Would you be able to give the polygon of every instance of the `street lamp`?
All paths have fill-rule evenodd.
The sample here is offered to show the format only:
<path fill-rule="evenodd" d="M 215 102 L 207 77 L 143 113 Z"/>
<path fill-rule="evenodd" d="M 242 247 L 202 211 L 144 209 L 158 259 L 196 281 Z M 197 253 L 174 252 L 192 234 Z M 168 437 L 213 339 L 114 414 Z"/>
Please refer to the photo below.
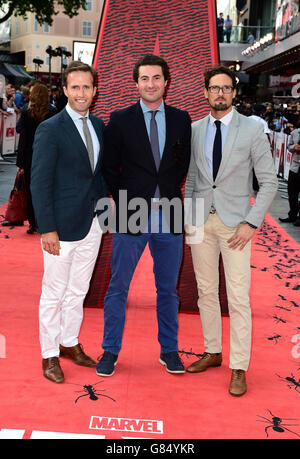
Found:
<path fill-rule="evenodd" d="M 38 80 L 39 69 L 44 62 L 44 61 L 38 58 L 34 58 L 33 61 L 33 62 L 35 65 L 36 80 L 37 78 Z"/>
<path fill-rule="evenodd" d="M 57 47 L 55 50 L 57 54 L 55 54 L 61 58 L 61 80 L 62 82 L 63 72 L 64 68 L 66 67 L 63 62 L 64 58 L 67 58 L 71 56 L 72 54 L 63 47 L 59 46 L 61 47 Z"/>
<path fill-rule="evenodd" d="M 52 80 L 51 67 L 51 63 L 52 57 L 56 57 L 57 55 L 57 51 L 53 49 L 51 45 L 48 45 L 46 49 L 46 52 L 49 56 L 49 82 L 50 92 L 52 88 Z"/>

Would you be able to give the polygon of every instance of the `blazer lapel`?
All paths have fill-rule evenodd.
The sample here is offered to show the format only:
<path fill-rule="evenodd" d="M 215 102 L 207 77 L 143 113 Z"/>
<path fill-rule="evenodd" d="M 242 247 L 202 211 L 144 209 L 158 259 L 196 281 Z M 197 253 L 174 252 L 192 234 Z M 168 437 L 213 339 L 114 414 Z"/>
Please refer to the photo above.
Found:
<path fill-rule="evenodd" d="M 104 145 L 103 141 L 103 137 L 104 136 L 100 135 L 99 129 L 99 126 L 97 126 L 97 121 L 94 116 L 89 116 L 89 118 L 93 126 L 95 131 L 98 138 L 99 143 L 100 147 L 99 152 L 97 163 L 94 169 L 94 174 L 95 174 L 100 166 L 103 152 Z"/>
<path fill-rule="evenodd" d="M 138 138 L 139 143 L 141 146 L 141 150 L 143 153 L 143 161 L 144 165 L 148 165 L 149 168 L 156 170 L 155 160 L 154 159 L 148 134 L 145 122 L 144 115 L 139 102 L 133 107 L 133 116 L 134 118 L 132 126 L 136 126 L 135 130 L 135 134 Z"/>
<path fill-rule="evenodd" d="M 193 137 L 194 135 L 193 142 L 193 147 L 196 151 L 195 160 L 197 164 L 199 169 L 204 173 L 209 181 L 213 182 L 212 176 L 207 163 L 205 156 L 205 144 L 206 134 L 209 118 L 207 115 L 201 122 L 198 127 L 194 132 Z"/>
<path fill-rule="evenodd" d="M 73 121 L 67 112 L 65 108 L 61 113 L 62 113 L 62 117 L 64 124 L 65 122 L 65 127 L 64 129 L 65 135 L 69 136 L 72 147 L 73 148 L 75 152 L 76 151 L 83 157 L 84 161 L 89 167 L 91 170 L 91 167 L 86 147 L 84 142 L 81 137 L 81 136 L 78 131 L 78 130 Z M 74 149 L 74 145 L 76 145 L 76 148 Z"/>
<path fill-rule="evenodd" d="M 173 152 L 170 143 L 170 135 L 172 128 L 174 131 L 174 126 L 172 116 L 172 112 L 169 107 L 168 105 L 164 104 L 165 112 L 166 133 L 164 149 L 162 155 L 159 169 L 165 165 L 172 154 Z"/>

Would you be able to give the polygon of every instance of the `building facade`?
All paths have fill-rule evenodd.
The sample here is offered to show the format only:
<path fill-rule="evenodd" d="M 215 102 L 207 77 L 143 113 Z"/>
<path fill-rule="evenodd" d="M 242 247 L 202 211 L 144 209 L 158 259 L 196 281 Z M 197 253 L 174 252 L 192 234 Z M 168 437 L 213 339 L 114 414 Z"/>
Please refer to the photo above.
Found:
<path fill-rule="evenodd" d="M 46 50 L 49 45 L 54 49 L 60 47 L 71 53 L 70 59 L 78 59 L 78 50 L 74 57 L 74 43 L 79 42 L 83 43 L 82 52 L 79 57 L 85 61 L 92 61 L 93 47 L 84 46 L 85 43 L 93 44 L 96 42 L 98 30 L 103 4 L 103 0 L 86 0 L 86 10 L 80 9 L 78 15 L 71 18 L 62 13 L 62 7 L 58 6 L 59 13 L 53 19 L 53 24 L 50 26 L 46 23 L 39 25 L 33 13 L 28 13 L 27 19 L 12 16 L 11 21 L 11 53 L 25 52 L 25 64 L 27 71 L 34 74 L 40 79 L 47 80 L 50 68 L 50 57 Z M 51 72 L 55 83 L 61 75 L 62 65 L 68 64 L 68 58 L 64 56 L 57 56 L 51 58 Z M 38 59 L 44 62 L 38 66 L 32 61 Z"/>

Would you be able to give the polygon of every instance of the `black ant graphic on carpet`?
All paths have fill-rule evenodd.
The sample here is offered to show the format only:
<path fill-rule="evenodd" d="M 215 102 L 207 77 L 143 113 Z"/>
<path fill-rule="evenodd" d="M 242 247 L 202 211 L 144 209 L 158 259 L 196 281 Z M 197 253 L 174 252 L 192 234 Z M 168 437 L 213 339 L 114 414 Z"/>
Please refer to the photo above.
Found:
<path fill-rule="evenodd" d="M 283 421 L 290 420 L 294 420 L 296 419 L 288 418 L 281 418 L 274 415 L 273 414 L 270 410 L 267 411 L 272 415 L 272 419 L 269 419 L 265 417 L 258 415 L 257 416 L 263 419 L 263 421 L 257 420 L 257 422 L 267 422 L 270 424 L 269 425 L 265 427 L 265 432 L 267 436 L 268 437 L 269 437 L 268 433 L 268 429 L 272 428 L 275 432 L 283 433 L 286 431 L 290 432 L 295 435 L 299 437 L 300 437 L 300 435 L 297 433 L 287 428 L 287 426 L 296 426 L 299 424 L 284 424 Z"/>
<path fill-rule="evenodd" d="M 274 343 L 276 344 L 278 343 L 278 339 L 282 338 L 282 336 L 278 334 L 276 334 L 272 336 L 267 338 L 267 340 L 272 341 L 276 342 Z"/>
<path fill-rule="evenodd" d="M 200 358 L 205 354 L 198 354 L 193 352 L 191 347 L 190 351 L 180 350 L 177 352 L 183 356 L 184 355 L 188 358 L 190 357 L 188 356 L 193 356 L 199 358 Z"/>
<path fill-rule="evenodd" d="M 281 317 L 280 317 L 275 314 L 272 317 L 273 320 L 274 318 L 274 322 L 277 324 L 281 322 L 282 323 L 287 323 L 287 321 Z"/>
<path fill-rule="evenodd" d="M 88 385 L 88 384 L 82 386 L 78 384 L 72 383 L 68 383 L 71 384 L 76 385 L 84 388 L 80 391 L 75 391 L 79 393 L 82 392 L 84 392 L 84 394 L 77 397 L 75 401 L 76 404 L 77 402 L 80 398 L 88 396 L 90 400 L 95 401 L 99 400 L 99 396 L 108 398 L 115 402 L 117 401 L 111 397 L 107 395 L 102 394 L 93 387 L 102 382 L 104 381 L 100 381 L 92 385 Z"/>
<path fill-rule="evenodd" d="M 291 372 L 291 376 L 287 377 L 284 378 L 277 374 L 276 375 L 282 380 L 287 382 L 287 386 L 291 389 L 294 388 L 296 392 L 300 393 L 298 389 L 300 388 L 300 379 L 297 381 L 292 373 Z"/>

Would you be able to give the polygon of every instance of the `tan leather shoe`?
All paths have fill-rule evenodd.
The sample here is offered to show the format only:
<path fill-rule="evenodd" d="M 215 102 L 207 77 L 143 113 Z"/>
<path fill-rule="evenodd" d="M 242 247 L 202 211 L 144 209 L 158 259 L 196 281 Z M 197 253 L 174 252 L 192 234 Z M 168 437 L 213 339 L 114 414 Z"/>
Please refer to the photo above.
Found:
<path fill-rule="evenodd" d="M 43 371 L 44 376 L 48 379 L 56 383 L 60 383 L 64 382 L 64 375 L 62 369 L 61 369 L 58 357 L 50 357 L 52 358 L 43 359 L 42 363 Z"/>
<path fill-rule="evenodd" d="M 230 394 L 234 396 L 241 396 L 245 394 L 247 390 L 246 380 L 245 371 L 243 370 L 237 370 L 233 369 L 232 372 L 231 380 L 229 390 Z"/>
<path fill-rule="evenodd" d="M 204 353 L 204 354 L 201 358 L 201 359 L 191 364 L 186 370 L 187 372 L 196 373 L 205 371 L 210 367 L 214 367 L 221 366 L 222 360 L 222 354 L 220 353 L 216 354 L 208 353 Z"/>
<path fill-rule="evenodd" d="M 81 343 L 76 345 L 71 347 L 65 347 L 61 345 L 60 346 L 60 356 L 69 358 L 75 363 L 78 365 L 82 366 L 91 367 L 96 367 L 97 363 L 92 359 L 84 353 Z"/>

